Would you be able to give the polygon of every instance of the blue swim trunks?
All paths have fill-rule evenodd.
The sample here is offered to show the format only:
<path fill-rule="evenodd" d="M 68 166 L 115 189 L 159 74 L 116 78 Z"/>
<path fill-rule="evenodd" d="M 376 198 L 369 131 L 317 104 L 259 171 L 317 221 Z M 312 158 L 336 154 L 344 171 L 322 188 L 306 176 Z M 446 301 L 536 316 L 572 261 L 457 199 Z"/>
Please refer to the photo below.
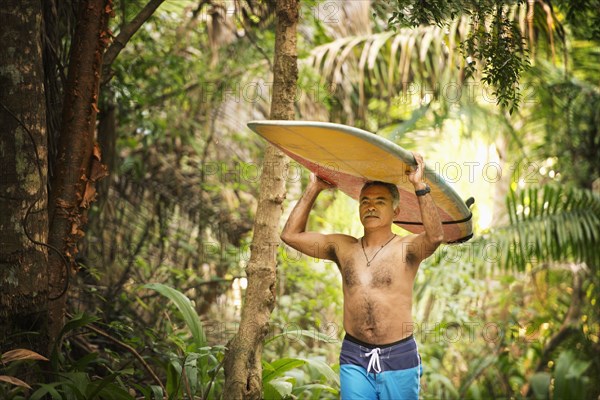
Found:
<path fill-rule="evenodd" d="M 397 342 L 385 345 L 371 345 L 346 334 L 342 346 L 340 357 L 340 372 L 341 400 L 415 400 L 419 399 L 420 379 L 422 372 L 421 362 L 416 342 L 412 335 Z"/>

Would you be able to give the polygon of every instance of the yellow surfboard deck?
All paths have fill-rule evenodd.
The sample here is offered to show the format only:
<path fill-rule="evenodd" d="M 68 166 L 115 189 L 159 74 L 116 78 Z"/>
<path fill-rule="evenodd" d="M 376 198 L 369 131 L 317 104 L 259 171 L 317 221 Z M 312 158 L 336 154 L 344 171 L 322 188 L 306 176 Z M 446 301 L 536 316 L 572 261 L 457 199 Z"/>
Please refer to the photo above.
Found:
<path fill-rule="evenodd" d="M 394 223 L 413 233 L 423 232 L 420 210 L 413 186 L 408 180 L 405 171 L 416 164 L 412 153 L 378 135 L 356 128 L 344 125 L 324 122 L 275 120 L 250 121 L 247 126 L 295 160 L 354 199 L 358 199 L 362 187 L 366 181 L 381 181 L 395 184 L 399 188 L 401 213 Z M 468 206 L 442 177 L 426 165 L 425 179 L 431 188 L 431 192 L 443 224 L 445 243 L 455 243 L 464 242 L 473 236 L 471 214 Z M 469 199 L 470 206 L 474 200 Z"/>

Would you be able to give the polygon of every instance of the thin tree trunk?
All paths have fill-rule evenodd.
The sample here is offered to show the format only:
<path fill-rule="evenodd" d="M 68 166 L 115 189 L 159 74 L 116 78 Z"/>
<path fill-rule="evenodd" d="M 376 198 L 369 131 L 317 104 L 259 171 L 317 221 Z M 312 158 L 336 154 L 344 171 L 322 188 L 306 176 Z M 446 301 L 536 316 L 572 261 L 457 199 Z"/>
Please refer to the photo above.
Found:
<path fill-rule="evenodd" d="M 47 322 L 47 248 L 34 242 L 46 243 L 48 228 L 47 201 L 47 158 L 46 111 L 44 92 L 44 75 L 42 59 L 42 3 L 38 0 L 4 0 L 0 9 L 0 122 L 0 340 L 0 354 L 8 349 L 25 348 L 46 354 L 48 339 L 45 335 Z"/>
<path fill-rule="evenodd" d="M 65 88 L 65 96 L 55 175 L 53 179 L 49 205 L 50 226 L 49 243 L 63 254 L 65 259 L 55 252 L 49 252 L 49 271 L 51 295 L 49 329 L 50 339 L 55 341 L 63 325 L 66 303 L 66 291 L 74 257 L 77 252 L 77 243 L 84 236 L 83 228 L 87 219 L 87 210 L 95 195 L 95 181 L 105 175 L 105 169 L 100 163 L 100 151 L 94 147 L 94 138 L 100 78 L 103 54 L 110 39 L 108 31 L 108 19 L 112 9 L 112 0 L 87 0 L 80 2 L 76 29 L 71 48 L 68 76 Z"/>
<path fill-rule="evenodd" d="M 264 157 L 260 183 L 260 193 L 258 207 L 254 225 L 254 234 L 251 247 L 252 251 L 246 271 L 248 278 L 248 285 L 239 330 L 228 345 L 224 363 L 225 373 L 224 398 L 233 400 L 238 399 L 260 399 L 262 392 L 262 367 L 261 363 L 263 340 L 268 332 L 270 315 L 275 305 L 276 289 L 276 257 L 279 244 L 279 221 L 282 211 L 282 203 L 285 197 L 285 174 L 288 164 L 287 158 L 272 146 L 268 145 Z M 271 119 L 294 119 L 294 103 L 298 73 L 297 64 L 296 31 L 298 16 L 298 0 L 278 0 L 275 52 L 273 93 L 271 103 Z"/>

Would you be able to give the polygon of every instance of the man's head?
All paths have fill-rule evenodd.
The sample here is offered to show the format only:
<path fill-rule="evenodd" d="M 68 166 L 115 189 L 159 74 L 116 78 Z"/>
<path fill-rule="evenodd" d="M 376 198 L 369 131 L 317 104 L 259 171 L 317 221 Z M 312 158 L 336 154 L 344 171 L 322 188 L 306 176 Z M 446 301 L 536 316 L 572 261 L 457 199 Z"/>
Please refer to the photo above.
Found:
<path fill-rule="evenodd" d="M 392 207 L 395 209 L 399 204 L 399 192 L 397 186 L 393 184 L 385 182 L 379 181 L 369 181 L 364 184 L 361 190 L 361 194 L 370 187 L 375 186 L 382 186 L 388 190 L 392 198 Z"/>
<path fill-rule="evenodd" d="M 359 212 L 361 221 L 364 227 L 375 228 L 381 226 L 389 226 L 393 221 L 399 210 L 399 194 L 396 186 L 388 183 L 375 181 L 366 183 L 362 188 L 359 199 Z"/>

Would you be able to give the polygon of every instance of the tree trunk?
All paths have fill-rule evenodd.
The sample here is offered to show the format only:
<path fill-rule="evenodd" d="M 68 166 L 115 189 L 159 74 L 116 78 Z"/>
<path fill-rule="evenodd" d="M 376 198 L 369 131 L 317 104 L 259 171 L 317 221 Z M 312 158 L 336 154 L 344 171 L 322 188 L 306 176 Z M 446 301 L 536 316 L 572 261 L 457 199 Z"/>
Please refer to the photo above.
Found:
<path fill-rule="evenodd" d="M 261 363 L 263 339 L 268 332 L 270 315 L 275 305 L 276 287 L 276 257 L 279 244 L 279 221 L 282 211 L 282 203 L 285 197 L 285 174 L 288 164 L 287 158 L 273 146 L 268 145 L 264 157 L 260 183 L 260 193 L 258 207 L 254 225 L 254 234 L 251 247 L 251 256 L 246 270 L 248 283 L 239 329 L 228 345 L 224 364 L 225 372 L 224 399 L 260 399 L 262 392 L 262 367 Z M 294 103 L 298 71 L 297 66 L 296 29 L 298 17 L 298 0 L 277 0 L 277 19 L 274 68 L 273 75 L 274 82 L 271 104 L 271 119 L 294 119 Z"/>
<path fill-rule="evenodd" d="M 44 75 L 42 59 L 42 3 L 38 0 L 4 0 L 0 9 L 0 95 L 0 230 L 0 353 L 13 348 L 28 348 L 46 355 L 48 339 L 45 335 L 47 323 L 47 248 L 35 242 L 46 243 L 48 228 L 47 201 L 47 161 L 46 108 L 44 94 Z"/>
<path fill-rule="evenodd" d="M 105 176 L 105 169 L 100 162 L 100 151 L 94 147 L 94 138 L 100 77 L 104 51 L 110 39 L 107 27 L 109 15 L 112 11 L 112 0 L 86 0 L 79 3 L 77 24 L 71 47 L 67 81 L 65 87 L 65 95 L 55 174 L 52 183 L 49 205 L 50 226 L 49 241 L 52 246 L 58 249 L 64 258 L 55 252 L 49 252 L 49 272 L 51 293 L 49 331 L 51 340 L 55 340 L 63 326 L 66 303 L 66 291 L 78 242 L 84 234 L 83 229 L 87 219 L 87 209 L 95 197 L 95 181 Z"/>

